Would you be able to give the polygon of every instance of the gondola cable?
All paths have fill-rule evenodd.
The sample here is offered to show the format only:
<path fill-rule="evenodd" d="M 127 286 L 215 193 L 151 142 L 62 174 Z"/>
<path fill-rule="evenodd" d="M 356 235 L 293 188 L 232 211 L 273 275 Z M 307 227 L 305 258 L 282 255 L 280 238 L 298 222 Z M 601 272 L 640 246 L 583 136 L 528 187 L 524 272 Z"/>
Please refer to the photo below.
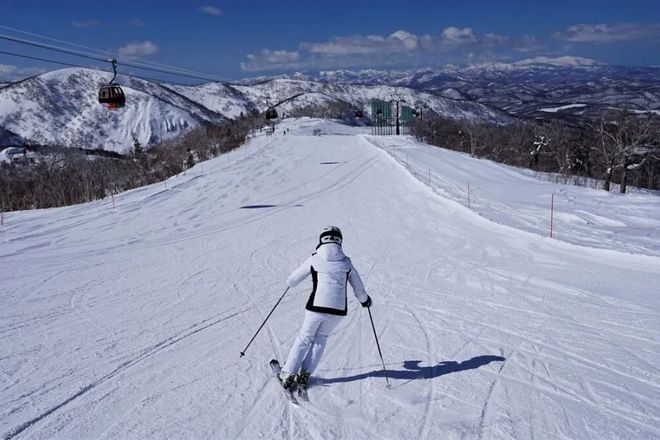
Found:
<path fill-rule="evenodd" d="M 153 67 L 160 65 L 139 60 L 133 62 L 129 61 L 118 60 L 112 53 L 31 33 L 0 25 L 1 28 L 72 46 L 79 47 L 101 53 L 110 55 L 109 58 L 81 51 L 4 34 L 0 34 L 0 39 L 16 43 L 57 52 L 101 62 L 110 62 L 113 70 L 113 76 L 109 83 L 101 84 L 98 93 L 98 101 L 111 109 L 117 109 L 125 106 L 125 95 L 120 85 L 114 82 L 117 76 L 117 64 L 137 69 L 149 71 L 175 76 L 184 77 L 208 81 L 224 82 L 215 77 L 186 69 L 177 68 L 160 64 L 164 68 Z M 54 63 L 71 67 L 84 67 L 74 64 L 21 54 L 0 51 L 0 53 L 46 62 Z M 274 108 L 269 108 L 267 112 L 267 119 L 273 119 L 278 117 Z M 148 77 L 141 79 L 153 80 Z M 137 75 L 131 75 L 139 78 Z"/>
<path fill-rule="evenodd" d="M 103 54 L 104 59 L 111 58 L 118 58 L 116 54 L 87 46 L 69 42 L 62 40 L 10 27 L 0 25 L 0 29 L 3 29 L 32 36 L 38 38 L 55 42 L 100 53 Z M 142 65 L 152 67 L 160 67 L 172 72 L 188 73 L 207 77 L 211 80 L 221 82 L 218 79 L 230 82 L 238 82 L 234 79 L 215 75 L 208 75 L 204 73 L 188 69 L 153 62 L 138 58 L 134 58 L 136 62 Z M 118 64 L 122 64 L 121 60 Z"/>
<path fill-rule="evenodd" d="M 1 50 L 0 53 L 1 54 L 39 61 L 71 67 L 102 71 L 98 67 L 86 66 L 64 62 L 62 61 L 43 58 Z M 129 72 L 128 75 L 134 78 L 152 82 L 162 86 L 173 85 L 184 86 L 188 86 L 191 84 L 186 84 L 175 81 L 158 79 Z"/>
<path fill-rule="evenodd" d="M 108 58 L 103 58 L 98 56 L 75 50 L 72 50 L 44 43 L 36 42 L 11 36 L 0 34 L 0 39 L 44 49 L 59 52 L 70 55 L 77 56 L 101 62 L 108 62 Z M 207 81 L 224 82 L 217 79 L 219 78 L 208 75 L 204 75 L 204 76 L 180 72 L 141 65 L 133 62 L 118 60 L 116 64 L 165 74 L 176 76 L 185 77 Z"/>

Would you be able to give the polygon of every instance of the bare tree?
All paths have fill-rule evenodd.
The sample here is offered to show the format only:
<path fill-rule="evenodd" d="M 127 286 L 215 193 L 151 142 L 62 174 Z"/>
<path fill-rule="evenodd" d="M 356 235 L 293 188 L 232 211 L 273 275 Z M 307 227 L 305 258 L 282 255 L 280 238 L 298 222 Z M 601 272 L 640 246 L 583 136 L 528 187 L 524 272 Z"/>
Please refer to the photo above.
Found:
<path fill-rule="evenodd" d="M 597 122 L 589 124 L 596 133 L 598 138 L 597 150 L 605 165 L 604 190 L 609 191 L 613 174 L 615 170 L 619 169 L 621 173 L 620 193 L 626 193 L 629 171 L 640 166 L 647 160 L 654 157 L 658 151 L 658 147 L 654 145 L 658 138 L 657 128 L 658 124 L 652 113 L 637 114 L 624 110 L 604 115 Z"/>
<path fill-rule="evenodd" d="M 530 153 L 531 158 L 529 167 L 534 170 L 538 170 L 539 164 L 539 159 L 542 151 L 544 151 L 548 144 L 550 140 L 547 136 L 541 135 L 537 135 L 533 143 L 533 147 Z"/>
<path fill-rule="evenodd" d="M 480 144 L 482 140 L 484 131 L 483 124 L 479 124 L 473 121 L 468 121 L 461 124 L 462 131 L 465 135 L 467 141 L 468 147 L 468 152 L 470 156 L 474 157 Z"/>
<path fill-rule="evenodd" d="M 613 180 L 622 182 L 622 191 L 626 190 L 629 181 L 636 185 L 656 189 L 660 187 L 660 149 L 659 118 L 650 113 L 640 114 L 627 113 L 623 116 L 614 114 L 576 126 L 561 120 L 540 123 L 520 121 L 505 125 L 484 122 L 460 121 L 439 117 L 432 117 L 423 121 L 415 120 L 411 127 L 412 134 L 421 140 L 430 144 L 461 151 L 507 164 L 531 168 L 540 171 L 561 173 L 564 177 L 575 176 L 591 177 L 595 175 L 604 177 L 604 189 L 609 189 Z"/>
<path fill-rule="evenodd" d="M 250 131 L 263 125 L 263 120 L 257 116 L 252 115 L 211 127 L 202 127 L 148 149 L 134 141 L 135 152 L 129 155 L 109 154 L 100 149 L 90 150 L 49 146 L 45 148 L 36 164 L 25 161 L 20 164 L 0 164 L 0 209 L 6 211 L 60 206 L 90 201 L 143 185 L 160 181 L 182 171 L 184 162 L 192 158 L 209 158 L 237 148 L 245 142 Z"/>

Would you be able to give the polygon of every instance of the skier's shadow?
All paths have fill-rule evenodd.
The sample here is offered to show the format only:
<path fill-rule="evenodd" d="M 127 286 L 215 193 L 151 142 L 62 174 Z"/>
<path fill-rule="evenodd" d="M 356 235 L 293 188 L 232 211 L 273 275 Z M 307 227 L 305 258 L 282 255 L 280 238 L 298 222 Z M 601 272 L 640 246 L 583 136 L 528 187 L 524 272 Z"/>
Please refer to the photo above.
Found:
<path fill-rule="evenodd" d="M 450 361 L 444 361 L 432 366 L 425 367 L 418 365 L 423 361 L 415 360 L 404 361 L 403 366 L 406 370 L 386 370 L 387 376 L 391 379 L 407 380 L 424 379 L 430 379 L 449 374 L 467 370 L 476 369 L 486 365 L 492 362 L 503 362 L 507 359 L 501 356 L 487 355 L 482 355 L 462 362 Z M 336 383 L 352 382 L 372 377 L 385 377 L 385 372 L 381 369 L 350 376 L 331 378 L 318 378 L 315 380 L 316 384 L 321 385 Z"/>

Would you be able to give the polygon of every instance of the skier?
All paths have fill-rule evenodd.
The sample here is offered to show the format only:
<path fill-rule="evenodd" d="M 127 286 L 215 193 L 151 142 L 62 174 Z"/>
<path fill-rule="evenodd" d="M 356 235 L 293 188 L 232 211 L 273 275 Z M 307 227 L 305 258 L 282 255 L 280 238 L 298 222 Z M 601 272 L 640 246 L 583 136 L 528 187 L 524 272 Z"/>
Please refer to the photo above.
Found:
<path fill-rule="evenodd" d="M 363 307 L 369 307 L 372 302 L 357 271 L 348 257 L 344 254 L 341 246 L 343 237 L 339 227 L 329 226 L 322 230 L 316 251 L 288 276 L 287 283 L 290 287 L 294 287 L 307 277 L 312 275 L 313 287 L 306 305 L 305 317 L 299 333 L 290 351 L 279 377 L 284 388 L 290 390 L 296 381 L 299 389 L 305 392 L 310 376 L 318 365 L 328 338 L 343 316 L 347 315 L 347 283 L 351 284 L 354 294 Z"/>

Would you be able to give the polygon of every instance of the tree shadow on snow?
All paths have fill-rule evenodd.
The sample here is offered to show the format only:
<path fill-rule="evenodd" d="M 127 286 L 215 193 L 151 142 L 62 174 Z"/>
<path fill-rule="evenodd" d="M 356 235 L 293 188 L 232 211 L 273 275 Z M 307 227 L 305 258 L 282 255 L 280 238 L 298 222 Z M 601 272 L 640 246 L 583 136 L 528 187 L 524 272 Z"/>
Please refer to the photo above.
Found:
<path fill-rule="evenodd" d="M 479 368 L 493 362 L 503 362 L 507 359 L 501 356 L 487 355 L 482 355 L 462 362 L 450 361 L 444 361 L 432 366 L 425 367 L 418 365 L 423 361 L 415 360 L 403 361 L 404 370 L 394 370 L 386 369 L 387 375 L 390 379 L 406 380 L 425 379 L 433 379 L 445 375 Z M 317 378 L 315 382 L 320 385 L 358 381 L 371 377 L 384 377 L 384 371 L 381 369 L 351 376 L 331 378 Z"/>

